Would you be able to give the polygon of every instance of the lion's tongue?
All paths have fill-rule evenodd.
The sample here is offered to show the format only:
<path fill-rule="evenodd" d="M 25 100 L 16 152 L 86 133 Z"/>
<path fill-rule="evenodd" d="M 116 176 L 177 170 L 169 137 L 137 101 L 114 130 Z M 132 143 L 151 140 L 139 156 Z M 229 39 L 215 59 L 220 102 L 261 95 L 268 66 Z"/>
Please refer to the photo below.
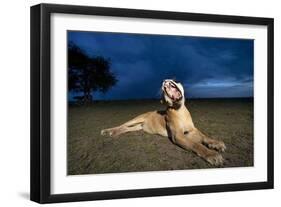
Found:
<path fill-rule="evenodd" d="M 172 99 L 176 99 L 179 98 L 179 93 L 176 88 L 171 88 L 171 97 Z"/>

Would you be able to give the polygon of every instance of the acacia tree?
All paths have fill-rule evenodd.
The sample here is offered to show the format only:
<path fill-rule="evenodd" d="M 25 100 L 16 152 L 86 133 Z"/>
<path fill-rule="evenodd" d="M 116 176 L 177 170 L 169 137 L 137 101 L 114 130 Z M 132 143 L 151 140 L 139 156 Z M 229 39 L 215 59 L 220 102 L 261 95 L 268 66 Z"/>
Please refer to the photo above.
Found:
<path fill-rule="evenodd" d="M 111 65 L 110 60 L 100 56 L 92 57 L 88 56 L 83 50 L 73 43 L 69 43 L 68 48 L 68 91 L 82 92 L 83 96 L 81 97 L 83 102 L 92 102 L 92 94 L 96 91 L 100 91 L 104 93 L 118 82 L 114 74 L 110 71 Z"/>

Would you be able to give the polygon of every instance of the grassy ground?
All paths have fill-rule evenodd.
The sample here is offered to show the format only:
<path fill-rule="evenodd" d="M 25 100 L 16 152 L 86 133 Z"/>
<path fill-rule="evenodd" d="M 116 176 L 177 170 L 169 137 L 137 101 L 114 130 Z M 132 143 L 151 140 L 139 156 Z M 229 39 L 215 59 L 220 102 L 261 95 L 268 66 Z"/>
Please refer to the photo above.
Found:
<path fill-rule="evenodd" d="M 193 169 L 210 168 L 213 167 L 190 151 L 186 151 L 172 144 L 168 138 L 156 135 L 152 135 L 141 132 L 133 132 L 122 135 L 118 138 L 103 137 L 100 134 L 101 129 L 117 126 L 140 114 L 148 111 L 165 109 L 158 101 L 120 101 L 118 102 L 100 102 L 85 106 L 70 106 L 68 118 L 68 144 L 67 148 L 68 156 L 68 175 L 103 173 L 110 173 L 140 171 Z M 189 100 L 186 105 L 191 113 L 195 125 L 203 132 L 211 137 L 223 140 L 227 146 L 227 150 L 223 155 L 225 162 L 224 167 L 230 167 L 253 166 L 253 104 L 252 100 L 240 99 L 217 99 L 215 100 Z"/>

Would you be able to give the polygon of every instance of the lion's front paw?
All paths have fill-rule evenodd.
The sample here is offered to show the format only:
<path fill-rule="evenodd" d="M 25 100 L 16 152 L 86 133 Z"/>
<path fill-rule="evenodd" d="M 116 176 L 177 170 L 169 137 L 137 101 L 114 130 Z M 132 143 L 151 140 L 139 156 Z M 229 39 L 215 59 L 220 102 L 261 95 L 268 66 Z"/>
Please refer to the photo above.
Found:
<path fill-rule="evenodd" d="M 209 148 L 217 150 L 221 152 L 225 152 L 226 148 L 225 144 L 223 144 L 225 143 L 221 141 L 217 141 L 217 142 L 209 144 L 208 145 Z"/>
<path fill-rule="evenodd" d="M 209 155 L 205 158 L 211 165 L 218 166 L 222 166 L 223 164 L 223 160 L 224 162 L 222 155 L 217 152 L 215 152 Z"/>

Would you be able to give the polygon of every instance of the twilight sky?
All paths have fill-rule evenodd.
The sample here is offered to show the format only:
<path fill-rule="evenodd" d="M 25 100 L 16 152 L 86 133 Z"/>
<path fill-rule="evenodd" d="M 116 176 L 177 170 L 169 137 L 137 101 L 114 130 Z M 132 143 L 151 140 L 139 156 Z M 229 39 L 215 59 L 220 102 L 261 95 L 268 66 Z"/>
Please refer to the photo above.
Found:
<path fill-rule="evenodd" d="M 186 98 L 206 98 L 229 97 L 253 97 L 253 66 L 254 44 L 253 40 L 232 39 L 197 37 L 160 35 L 130 34 L 99 32 L 68 31 L 68 40 L 76 44 L 90 56 L 102 56 L 111 60 L 112 65 L 111 69 L 118 79 L 118 83 L 105 93 L 96 92 L 92 95 L 95 100 L 128 99 L 160 98 L 160 87 L 164 79 L 175 79 L 181 82 L 185 89 L 185 94 Z"/>

